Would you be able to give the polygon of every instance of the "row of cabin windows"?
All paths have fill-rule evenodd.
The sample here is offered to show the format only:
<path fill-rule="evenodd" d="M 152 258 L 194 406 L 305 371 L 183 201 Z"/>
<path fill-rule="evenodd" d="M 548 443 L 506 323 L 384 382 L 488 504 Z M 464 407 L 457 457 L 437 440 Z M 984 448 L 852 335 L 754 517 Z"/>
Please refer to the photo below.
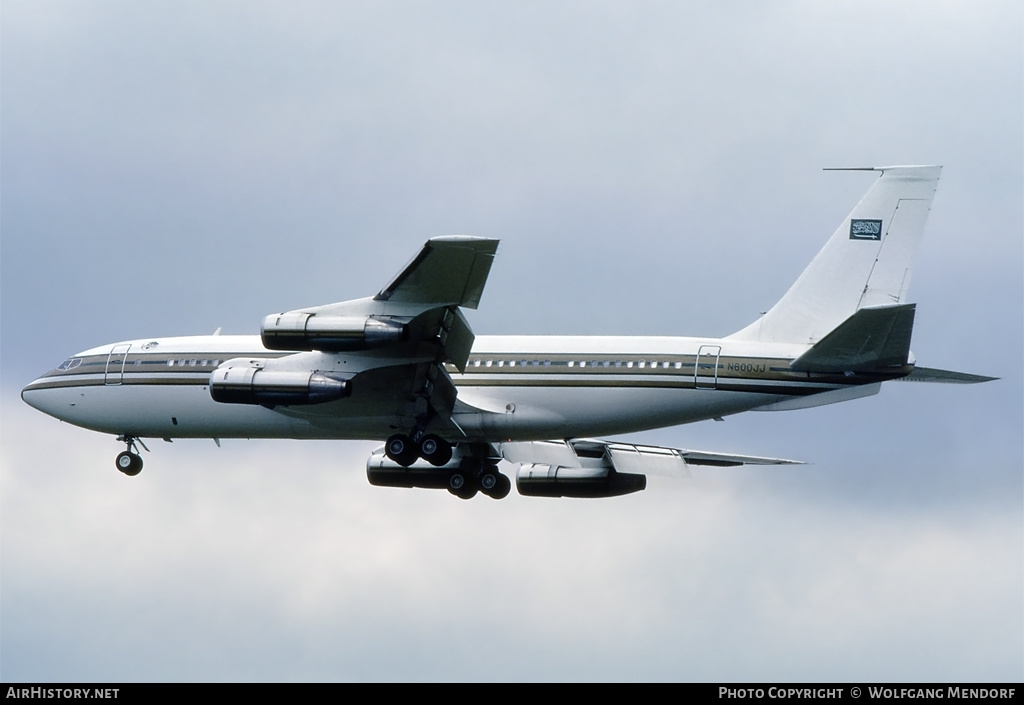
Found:
<path fill-rule="evenodd" d="M 172 367 L 176 366 L 183 367 L 187 366 L 192 367 L 200 366 L 203 367 L 210 366 L 217 367 L 220 363 L 219 359 L 202 359 L 192 358 L 190 359 L 167 360 L 167 366 Z M 67 371 L 74 369 L 82 364 L 82 358 L 70 358 L 56 368 L 61 371 Z M 133 365 L 138 368 L 144 361 L 140 358 L 133 361 Z M 121 359 L 115 359 L 110 362 L 115 365 L 121 363 Z"/>
<path fill-rule="evenodd" d="M 607 360 L 603 361 L 593 360 L 589 361 L 583 360 L 578 361 L 570 360 L 566 363 L 568 367 L 602 367 L 631 368 L 635 366 L 641 369 L 647 368 L 656 369 L 660 367 L 664 369 L 681 369 L 684 364 L 680 361 L 673 362 L 667 361 L 647 361 L 643 359 L 637 361 Z M 548 366 L 552 364 L 551 360 L 511 360 L 507 361 L 502 359 L 496 360 L 476 358 L 472 363 L 473 367 L 490 367 L 494 366 L 501 367 L 505 366 L 514 367 L 518 366 L 527 367 Z"/>
<path fill-rule="evenodd" d="M 167 366 L 170 367 L 177 366 L 182 367 L 187 366 L 194 367 L 198 365 L 203 367 L 208 366 L 219 366 L 220 362 L 219 359 L 211 360 L 206 359 L 198 360 L 195 358 L 190 359 L 180 359 L 176 361 L 172 359 L 167 361 Z M 140 364 L 137 360 L 135 364 Z"/>

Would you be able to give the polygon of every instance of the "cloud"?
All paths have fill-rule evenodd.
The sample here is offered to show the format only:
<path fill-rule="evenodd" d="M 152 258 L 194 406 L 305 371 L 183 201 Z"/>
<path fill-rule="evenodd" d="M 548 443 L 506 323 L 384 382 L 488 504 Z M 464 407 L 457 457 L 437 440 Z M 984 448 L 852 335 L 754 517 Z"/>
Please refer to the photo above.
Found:
<path fill-rule="evenodd" d="M 201 440 L 159 444 L 139 478 L 124 478 L 111 467 L 113 444 L 22 409 L 5 407 L 3 456 L 4 678 L 10 680 L 324 679 L 357 680 L 511 679 L 828 680 L 1004 680 L 1019 676 L 1021 645 L 1020 509 L 992 502 L 966 516 L 949 507 L 884 511 L 823 496 L 817 504 L 768 482 L 749 484 L 729 471 L 699 474 L 693 481 L 655 480 L 645 494 L 601 502 L 522 499 L 460 501 L 444 492 L 372 488 L 362 479 L 366 444 L 228 441 L 219 449 Z M 54 433 L 72 434 L 74 443 L 47 444 Z"/>
<path fill-rule="evenodd" d="M 461 4 L 223 5 L 13 2 L 3 5 L 2 308 L 2 674 L 5 680 L 427 679 L 1020 680 L 1022 656 L 1022 300 L 1022 56 L 1019 2 L 964 10 L 953 4 L 830 3 L 696 9 L 676 3 Z M 809 467 L 697 471 L 693 482 L 652 481 L 648 492 L 607 501 L 457 500 L 446 493 L 370 488 L 362 474 L 370 443 L 158 441 L 140 477 L 127 479 L 111 468 L 116 442 L 42 417 L 15 398 L 19 388 L 78 349 L 141 336 L 254 331 L 266 313 L 367 295 L 380 287 L 428 236 L 459 231 L 503 239 L 480 309 L 470 315 L 477 334 L 724 335 L 749 323 L 781 295 L 869 185 L 864 174 L 821 174 L 820 167 L 903 162 L 946 165 L 912 283 L 918 309 L 913 348 L 921 364 L 1001 376 L 997 383 L 968 388 L 889 384 L 879 397 L 804 412 L 761 414 L 637 435 L 640 442 L 806 459 Z"/>

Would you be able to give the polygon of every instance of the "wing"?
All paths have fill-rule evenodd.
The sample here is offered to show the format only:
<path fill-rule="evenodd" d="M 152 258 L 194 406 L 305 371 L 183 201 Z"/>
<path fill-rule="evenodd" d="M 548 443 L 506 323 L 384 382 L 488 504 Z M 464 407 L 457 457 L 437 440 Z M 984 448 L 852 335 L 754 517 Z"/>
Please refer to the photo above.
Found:
<path fill-rule="evenodd" d="M 516 479 L 520 493 L 535 496 L 603 497 L 626 494 L 645 489 L 647 475 L 689 477 L 689 465 L 718 466 L 804 464 L 800 461 L 776 458 L 707 452 L 586 439 L 571 439 L 563 441 L 513 442 L 500 444 L 499 452 L 505 460 L 521 465 Z"/>
<path fill-rule="evenodd" d="M 499 241 L 465 236 L 447 236 L 432 239 L 425 243 L 419 254 L 385 287 L 373 299 L 378 302 L 409 303 L 414 305 L 445 306 L 456 306 L 477 309 L 479 302 Z"/>
<path fill-rule="evenodd" d="M 228 390 L 216 400 L 226 402 L 289 406 L 289 413 L 327 418 L 336 413 L 337 405 L 330 403 L 346 396 L 345 405 L 356 415 L 394 418 L 404 425 L 422 424 L 427 417 L 443 426 L 449 425 L 457 390 L 444 366 L 447 361 L 464 370 L 475 338 L 460 307 L 477 308 L 499 240 L 461 236 L 448 236 L 429 239 L 410 263 L 375 296 L 266 316 L 260 333 L 266 349 L 294 353 L 260 360 L 230 360 L 213 374 L 211 388 Z"/>

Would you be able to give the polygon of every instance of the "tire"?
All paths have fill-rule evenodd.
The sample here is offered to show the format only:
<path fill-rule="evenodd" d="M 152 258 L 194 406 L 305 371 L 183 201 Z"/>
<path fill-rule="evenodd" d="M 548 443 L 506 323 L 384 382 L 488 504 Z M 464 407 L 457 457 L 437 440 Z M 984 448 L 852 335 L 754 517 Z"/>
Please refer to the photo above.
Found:
<path fill-rule="evenodd" d="M 388 439 L 385 445 L 385 453 L 389 459 L 402 466 L 407 467 L 413 464 L 418 456 L 417 450 L 409 437 L 403 434 L 395 434 Z"/>
<path fill-rule="evenodd" d="M 495 470 L 481 477 L 481 487 L 485 482 L 485 478 L 491 477 L 496 481 L 489 489 L 484 487 L 483 491 L 486 495 L 494 499 L 499 500 L 507 497 L 511 490 L 511 479 Z"/>
<path fill-rule="evenodd" d="M 116 466 L 119 471 L 128 476 L 136 476 L 141 472 L 143 465 L 142 458 L 136 454 L 128 451 L 124 451 L 118 455 L 115 461 Z"/>
<path fill-rule="evenodd" d="M 452 459 L 453 451 L 451 444 L 436 435 L 431 434 L 426 436 L 421 440 L 419 448 L 419 455 L 425 460 L 436 467 L 440 467 L 445 465 Z"/>
<path fill-rule="evenodd" d="M 449 488 L 449 492 L 463 500 L 467 500 L 472 498 L 476 495 L 478 491 L 477 487 L 469 484 L 468 484 L 457 490 Z"/>

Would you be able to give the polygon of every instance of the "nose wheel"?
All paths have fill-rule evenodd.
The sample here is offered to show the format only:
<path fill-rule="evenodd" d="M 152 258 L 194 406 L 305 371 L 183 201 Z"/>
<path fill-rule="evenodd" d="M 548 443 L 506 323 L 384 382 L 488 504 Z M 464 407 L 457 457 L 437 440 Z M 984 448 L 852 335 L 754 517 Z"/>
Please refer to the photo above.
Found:
<path fill-rule="evenodd" d="M 116 456 L 115 465 L 119 471 L 128 476 L 136 476 L 143 470 L 143 460 L 137 451 L 137 444 L 142 446 L 145 450 L 149 450 L 141 440 L 132 436 L 122 435 L 116 439 L 127 444 L 127 449 Z"/>
<path fill-rule="evenodd" d="M 135 476 L 139 474 L 143 467 L 143 461 L 140 455 L 129 451 L 123 451 L 117 457 L 115 463 L 118 470 L 128 476 Z"/>

